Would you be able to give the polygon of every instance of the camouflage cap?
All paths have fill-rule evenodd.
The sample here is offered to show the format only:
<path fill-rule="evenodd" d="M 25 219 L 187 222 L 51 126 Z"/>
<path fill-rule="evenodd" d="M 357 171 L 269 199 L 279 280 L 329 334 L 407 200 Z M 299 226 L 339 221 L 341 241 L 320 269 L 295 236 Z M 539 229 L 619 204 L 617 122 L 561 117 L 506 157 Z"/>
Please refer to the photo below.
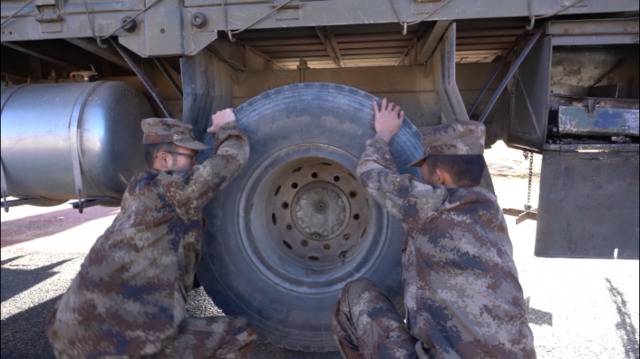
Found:
<path fill-rule="evenodd" d="M 192 135 L 192 126 L 172 118 L 147 118 L 142 121 L 141 125 L 143 132 L 143 144 L 172 143 L 184 147 L 199 151 L 209 148 L 208 146 L 194 139 Z"/>
<path fill-rule="evenodd" d="M 408 165 L 410 167 L 418 165 L 429 155 L 436 154 L 459 155 L 480 155 L 484 152 L 485 132 L 485 126 L 481 123 L 474 121 L 463 121 L 459 122 L 421 128 L 422 138 L 424 148 L 424 152 L 422 156 Z"/>

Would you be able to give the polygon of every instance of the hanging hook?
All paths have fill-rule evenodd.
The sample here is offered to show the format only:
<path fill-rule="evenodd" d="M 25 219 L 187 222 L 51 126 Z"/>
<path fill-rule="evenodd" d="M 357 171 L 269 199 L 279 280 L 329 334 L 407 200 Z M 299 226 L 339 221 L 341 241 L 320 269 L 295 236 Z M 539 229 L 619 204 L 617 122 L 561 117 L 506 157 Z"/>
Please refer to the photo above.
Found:
<path fill-rule="evenodd" d="M 533 13 L 532 7 L 531 0 L 527 0 L 527 5 L 528 13 L 530 21 L 529 25 L 524 28 L 528 31 L 531 31 L 534 27 L 536 19 L 535 15 Z"/>

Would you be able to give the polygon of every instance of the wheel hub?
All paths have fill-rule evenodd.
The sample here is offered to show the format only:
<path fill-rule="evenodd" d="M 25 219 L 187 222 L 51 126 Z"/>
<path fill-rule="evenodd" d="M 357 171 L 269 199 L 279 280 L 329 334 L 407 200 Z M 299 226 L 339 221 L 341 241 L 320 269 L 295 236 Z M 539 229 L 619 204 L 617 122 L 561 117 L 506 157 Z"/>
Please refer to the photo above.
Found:
<path fill-rule="evenodd" d="M 307 237 L 313 240 L 328 240 L 338 234 L 343 227 L 347 224 L 347 217 L 350 211 L 350 205 L 345 195 L 338 187 L 328 183 L 317 181 L 311 183 L 300 190 L 294 197 L 292 211 L 292 218 L 297 230 Z"/>
<path fill-rule="evenodd" d="M 366 227 L 368 212 L 368 204 L 364 195 L 364 189 L 352 174 L 339 164 L 326 161 L 301 161 L 298 166 L 291 169 L 283 169 L 274 183 L 274 197 L 272 197 L 272 223 L 280 232 L 272 237 L 283 254 L 296 260 L 304 267 L 314 268 L 334 266 L 342 263 L 346 257 L 360 246 L 360 234 Z"/>

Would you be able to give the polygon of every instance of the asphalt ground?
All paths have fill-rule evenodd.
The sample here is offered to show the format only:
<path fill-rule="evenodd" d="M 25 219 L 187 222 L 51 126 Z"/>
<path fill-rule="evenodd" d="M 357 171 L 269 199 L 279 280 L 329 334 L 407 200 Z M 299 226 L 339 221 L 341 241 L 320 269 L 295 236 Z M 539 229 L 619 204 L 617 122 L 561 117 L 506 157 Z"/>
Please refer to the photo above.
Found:
<path fill-rule="evenodd" d="M 638 342 L 639 314 L 639 261 L 633 260 L 556 259 L 538 258 L 533 255 L 536 222 L 528 220 L 517 226 L 513 217 L 506 217 L 514 249 L 514 256 L 525 295 L 529 304 L 528 316 L 539 358 L 639 358 Z M 1 358 L 53 358 L 52 353 L 44 333 L 44 323 L 55 302 L 64 292 L 79 269 L 83 259 L 96 238 L 108 227 L 117 212 L 117 208 L 97 207 L 87 208 L 82 216 L 67 204 L 54 207 L 17 207 L 1 215 Z M 527 163 L 519 151 L 510 150 L 498 143 L 486 156 L 500 203 L 503 207 L 522 208 L 526 200 L 527 186 Z M 337 353 L 309 354 L 289 351 L 274 347 L 263 340 L 258 340 L 252 358 L 338 358 Z M 200 288 L 189 294 L 188 311 L 197 316 L 221 315 L 222 313 Z M 536 206 L 540 162 L 537 155 L 534 167 L 532 205 Z"/>

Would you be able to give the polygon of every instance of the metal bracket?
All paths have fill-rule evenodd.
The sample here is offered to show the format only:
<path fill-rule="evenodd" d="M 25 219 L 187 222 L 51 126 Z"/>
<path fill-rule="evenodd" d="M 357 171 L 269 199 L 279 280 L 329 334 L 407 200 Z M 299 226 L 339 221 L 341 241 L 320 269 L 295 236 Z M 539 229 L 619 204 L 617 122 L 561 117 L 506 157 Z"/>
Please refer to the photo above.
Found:
<path fill-rule="evenodd" d="M 75 202 L 72 202 L 71 205 L 74 209 L 77 209 L 82 214 L 83 209 L 99 205 L 114 205 L 118 203 L 118 201 L 112 198 L 104 197 L 106 198 L 100 197 L 90 198 L 85 198 Z"/>
<path fill-rule="evenodd" d="M 533 31 L 532 35 L 520 53 L 511 65 L 507 73 L 496 89 L 482 113 L 478 119 L 478 122 L 483 123 L 486 119 L 497 101 L 503 90 L 512 79 L 518 69 L 531 50 L 543 33 L 543 28 L 541 27 Z"/>
<path fill-rule="evenodd" d="M 5 172 L 4 167 L 4 163 L 0 155 L 0 188 L 2 200 L 2 206 L 7 213 L 9 210 L 9 203 L 6 199 L 7 193 L 7 185 Z M 2 101 L 0 104 L 0 113 L 4 109 L 5 105 L 12 96 L 22 88 L 26 85 L 19 85 L 7 89 L 3 89 Z"/>
<path fill-rule="evenodd" d="M 117 42 L 117 40 L 109 39 L 110 44 L 114 47 L 126 63 L 130 66 L 131 70 L 135 73 L 141 82 L 153 98 L 165 117 L 170 118 L 172 117 L 167 106 L 151 82 L 141 69 L 137 66 L 133 60 L 126 52 Z"/>
<path fill-rule="evenodd" d="M 38 14 L 35 19 L 41 26 L 41 31 L 44 33 L 51 33 L 62 32 L 62 24 L 63 18 L 61 14 L 60 10 L 55 0 L 51 1 L 49 0 L 41 0 L 36 3 L 36 7 Z"/>
<path fill-rule="evenodd" d="M 164 56 L 193 56 L 217 39 L 218 22 L 211 18 L 211 14 L 201 8 L 190 9 L 184 7 L 182 1 L 149 0 L 145 2 L 147 6 L 129 20 L 125 20 L 120 27 L 113 31 L 112 35 L 131 24 L 135 19 L 136 28 L 131 27 L 128 33 L 119 33 L 118 43 L 144 58 Z M 190 21 L 197 13 L 195 24 Z M 109 36 L 102 36 L 101 39 L 106 40 Z M 206 21 L 202 15 L 209 17 Z"/>
<path fill-rule="evenodd" d="M 539 127 L 537 117 L 533 109 L 528 92 L 527 91 L 522 82 L 518 73 L 514 73 L 514 82 L 516 82 L 522 94 L 524 100 L 527 107 L 528 112 L 531 117 L 534 128 L 538 136 L 543 136 L 542 130 Z"/>
<path fill-rule="evenodd" d="M 20 198 L 12 200 L 8 200 L 5 198 L 3 198 L 1 205 L 5 209 L 6 213 L 10 207 L 14 207 L 24 205 L 31 205 L 38 201 L 40 199 L 36 197 L 23 197 L 25 198 Z"/>
<path fill-rule="evenodd" d="M 300 19 L 300 13 L 301 5 L 302 4 L 284 0 L 274 0 L 272 6 L 273 8 L 277 8 L 277 12 L 275 16 L 275 20 L 295 20 Z"/>
<path fill-rule="evenodd" d="M 524 221 L 528 219 L 533 220 L 537 220 L 538 212 L 538 208 L 528 210 L 524 210 L 513 208 L 503 208 L 503 212 L 505 215 L 514 216 L 516 217 L 516 224 L 519 224 Z"/>
<path fill-rule="evenodd" d="M 437 92 L 441 102 L 441 107 L 443 123 L 451 123 L 468 120 L 468 115 L 463 100 L 456 82 L 455 65 L 456 23 L 453 22 L 449 24 L 433 54 L 430 63 L 433 68 L 435 76 L 435 84 Z"/>
<path fill-rule="evenodd" d="M 79 127 L 80 119 L 83 113 L 85 104 L 82 100 L 89 97 L 89 94 L 94 91 L 97 86 L 100 85 L 100 82 L 96 82 L 82 91 L 77 98 L 74 108 L 69 120 L 69 135 L 71 156 L 72 160 L 74 184 L 74 188 L 79 200 L 82 201 L 84 195 L 80 153 L 79 146 L 78 147 L 80 134 Z M 81 204 L 78 209 L 80 213 L 84 212 Z"/>
<path fill-rule="evenodd" d="M 522 33 L 524 34 L 519 35 L 517 39 L 507 52 L 502 55 L 499 62 L 489 77 L 485 82 L 478 95 L 477 95 L 468 112 L 469 117 L 477 120 L 477 115 L 474 114 L 479 105 L 482 99 L 486 92 L 511 59 L 519 44 L 522 43 L 526 33 Z"/>
<path fill-rule="evenodd" d="M 35 20 L 41 23 L 61 22 L 63 18 L 59 10 L 56 5 L 37 5 L 36 7 L 39 13 Z"/>

